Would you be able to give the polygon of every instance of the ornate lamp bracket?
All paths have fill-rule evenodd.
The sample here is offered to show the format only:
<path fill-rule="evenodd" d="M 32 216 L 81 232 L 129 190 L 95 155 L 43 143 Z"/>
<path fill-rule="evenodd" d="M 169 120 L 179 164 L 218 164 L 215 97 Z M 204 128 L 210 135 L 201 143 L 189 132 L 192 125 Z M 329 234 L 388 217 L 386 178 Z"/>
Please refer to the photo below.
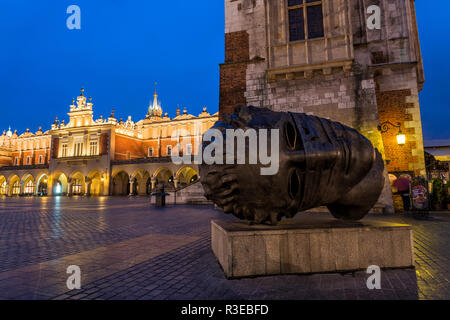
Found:
<path fill-rule="evenodd" d="M 389 121 L 385 121 L 387 122 L 380 123 L 382 124 L 378 126 L 379 132 L 380 130 L 383 134 L 384 133 L 388 132 L 390 128 L 388 127 L 391 126 L 395 128 L 399 128 L 397 129 L 401 130 L 401 124 L 399 121 L 396 125 Z"/>

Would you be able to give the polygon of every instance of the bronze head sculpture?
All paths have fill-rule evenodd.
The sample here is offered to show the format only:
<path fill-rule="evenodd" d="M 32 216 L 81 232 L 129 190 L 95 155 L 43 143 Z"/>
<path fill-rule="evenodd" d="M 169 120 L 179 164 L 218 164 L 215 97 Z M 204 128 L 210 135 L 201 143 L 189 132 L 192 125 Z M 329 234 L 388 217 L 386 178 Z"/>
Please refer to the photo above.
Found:
<path fill-rule="evenodd" d="M 245 140 L 245 164 L 226 164 L 229 162 L 199 165 L 201 181 L 207 198 L 211 200 L 226 213 L 231 213 L 237 217 L 255 224 L 270 223 L 275 224 L 284 217 L 292 219 L 298 212 L 325 205 L 335 218 L 346 220 L 360 220 L 369 212 L 376 203 L 384 186 L 384 162 L 380 153 L 372 145 L 370 141 L 354 129 L 333 121 L 300 113 L 275 112 L 268 109 L 251 107 L 237 107 L 232 115 L 227 115 L 213 126 L 212 130 L 218 130 L 225 138 L 231 130 L 268 129 L 268 138 L 279 138 L 279 150 L 268 148 L 270 152 L 278 152 L 278 171 L 272 175 L 261 175 L 262 163 L 249 164 L 249 159 L 252 155 L 252 143 L 249 138 Z M 204 152 L 212 142 L 205 138 L 202 147 Z M 224 143 L 223 149 L 218 149 L 225 154 L 229 151 Z"/>

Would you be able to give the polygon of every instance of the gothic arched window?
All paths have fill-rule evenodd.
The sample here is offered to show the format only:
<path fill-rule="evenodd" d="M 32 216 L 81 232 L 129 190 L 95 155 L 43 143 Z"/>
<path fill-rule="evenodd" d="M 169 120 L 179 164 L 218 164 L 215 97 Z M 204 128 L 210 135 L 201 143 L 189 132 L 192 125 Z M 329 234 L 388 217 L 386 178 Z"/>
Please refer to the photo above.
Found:
<path fill-rule="evenodd" d="M 322 1 L 310 0 L 287 0 L 288 2 L 289 35 L 290 41 L 295 41 L 318 38 L 324 37 L 323 16 L 322 7 Z"/>

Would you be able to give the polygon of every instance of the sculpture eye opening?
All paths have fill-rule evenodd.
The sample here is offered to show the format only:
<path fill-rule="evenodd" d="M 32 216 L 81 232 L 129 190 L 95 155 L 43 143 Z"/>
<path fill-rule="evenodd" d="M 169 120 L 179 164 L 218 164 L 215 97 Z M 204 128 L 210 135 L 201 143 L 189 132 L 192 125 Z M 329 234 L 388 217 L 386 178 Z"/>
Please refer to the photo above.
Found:
<path fill-rule="evenodd" d="M 289 182 L 288 189 L 289 195 L 292 200 L 294 200 L 298 194 L 300 190 L 300 181 L 298 176 L 295 170 L 293 171 L 292 171 L 289 178 Z"/>
<path fill-rule="evenodd" d="M 297 131 L 295 127 L 289 122 L 287 122 L 285 126 L 285 136 L 288 147 L 292 150 L 294 150 L 297 144 Z"/>

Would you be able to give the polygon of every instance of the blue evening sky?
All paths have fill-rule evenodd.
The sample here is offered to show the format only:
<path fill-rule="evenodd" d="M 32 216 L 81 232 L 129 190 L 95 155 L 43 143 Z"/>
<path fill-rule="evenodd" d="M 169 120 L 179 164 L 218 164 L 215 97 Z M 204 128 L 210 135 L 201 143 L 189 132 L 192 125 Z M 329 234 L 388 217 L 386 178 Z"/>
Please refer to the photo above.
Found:
<path fill-rule="evenodd" d="M 40 126 L 48 130 L 56 115 L 65 120 L 72 99 L 78 95 L 81 87 L 85 88 L 87 96 L 93 96 L 95 118 L 109 116 L 112 106 L 116 111 L 116 117 L 126 119 L 129 114 L 137 121 L 144 118 L 154 91 L 154 82 L 158 80 L 158 92 L 162 101 L 164 111 L 173 117 L 178 104 L 187 108 L 189 112 L 197 116 L 205 105 L 212 114 L 218 111 L 219 88 L 219 63 L 224 62 L 224 0 L 185 1 L 125 0 L 38 0 L 2 0 L 0 14 L 0 130 L 7 129 L 9 125 L 21 133 L 29 127 L 33 132 Z M 450 110 L 446 77 L 450 72 L 450 60 L 446 55 L 450 50 L 450 41 L 442 41 L 443 36 L 450 34 L 450 25 L 447 21 L 450 10 L 450 1 L 443 1 L 437 11 L 424 0 L 417 0 L 416 5 L 427 82 L 421 96 L 421 104 L 425 138 L 450 138 Z M 81 30 L 68 30 L 66 26 L 66 9 L 72 3 L 81 7 Z"/>

